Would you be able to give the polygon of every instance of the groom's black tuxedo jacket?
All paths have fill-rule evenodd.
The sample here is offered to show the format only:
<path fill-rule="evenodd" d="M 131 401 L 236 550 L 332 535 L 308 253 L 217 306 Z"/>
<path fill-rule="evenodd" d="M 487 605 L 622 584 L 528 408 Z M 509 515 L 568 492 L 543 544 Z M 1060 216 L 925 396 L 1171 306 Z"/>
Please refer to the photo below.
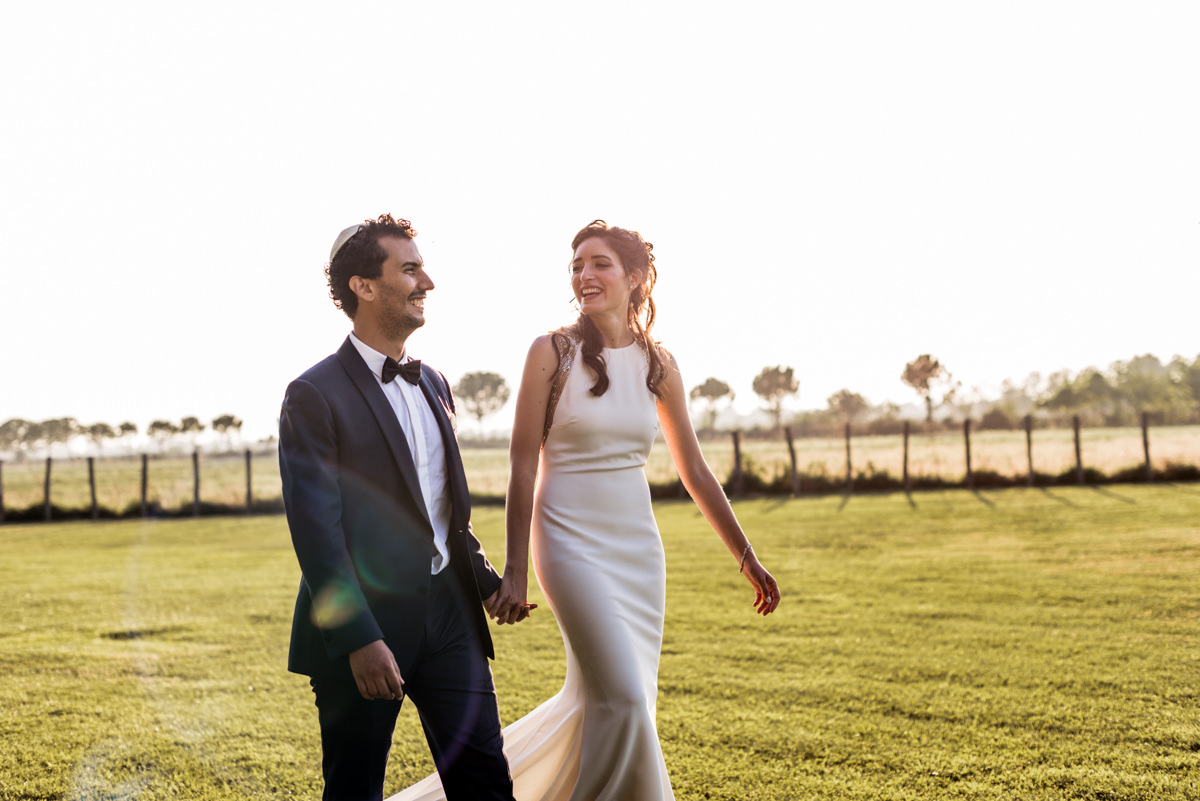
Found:
<path fill-rule="evenodd" d="M 403 429 L 385 395 L 348 337 L 339 350 L 289 384 L 280 417 L 280 458 L 284 502 L 292 539 L 303 575 L 294 612 L 288 669 L 310 676 L 370 642 L 382 638 L 395 654 L 402 676 L 411 668 L 424 631 L 434 549 L 433 532 Z M 494 655 L 481 601 L 497 590 L 501 581 L 471 530 L 468 490 L 453 426 L 454 404 L 445 376 L 423 364 L 420 387 L 433 410 L 445 446 L 447 482 L 453 509 L 448 536 L 449 566 L 467 595 L 465 614 L 489 657 Z"/>

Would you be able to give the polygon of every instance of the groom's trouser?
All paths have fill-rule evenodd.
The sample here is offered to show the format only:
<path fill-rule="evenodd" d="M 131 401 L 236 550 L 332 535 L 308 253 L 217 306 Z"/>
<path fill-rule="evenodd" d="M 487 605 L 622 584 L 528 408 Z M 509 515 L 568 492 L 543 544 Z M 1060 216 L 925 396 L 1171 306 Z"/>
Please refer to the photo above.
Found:
<path fill-rule="evenodd" d="M 491 669 L 463 609 L 463 597 L 449 569 L 432 578 L 424 636 L 414 667 L 402 675 L 405 693 L 416 705 L 448 801 L 494 800 L 512 801 L 512 780 L 502 749 L 501 729 Z M 323 801 L 381 801 L 388 754 L 401 701 L 364 700 L 358 691 L 346 659 L 341 659 L 325 674 L 311 678 L 321 727 L 325 786 Z"/>

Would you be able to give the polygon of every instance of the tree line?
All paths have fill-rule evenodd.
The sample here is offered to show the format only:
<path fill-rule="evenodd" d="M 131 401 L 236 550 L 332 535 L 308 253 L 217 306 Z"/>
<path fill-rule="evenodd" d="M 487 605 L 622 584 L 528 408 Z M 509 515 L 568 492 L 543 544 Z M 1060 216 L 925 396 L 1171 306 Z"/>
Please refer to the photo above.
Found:
<path fill-rule="evenodd" d="M 1045 376 L 1033 371 L 1022 381 L 1004 380 L 998 397 L 989 398 L 978 388 L 966 389 L 938 359 L 924 353 L 906 365 L 899 380 L 917 392 L 925 408 L 925 425 L 931 430 L 972 421 L 978 430 L 1010 430 L 1019 427 L 1026 416 L 1042 427 L 1069 427 L 1078 419 L 1083 426 L 1138 426 L 1144 413 L 1152 425 L 1200 424 L 1200 355 L 1191 360 L 1177 356 L 1166 364 L 1150 353 L 1110 364 L 1106 370 L 1090 367 L 1075 374 L 1064 369 Z M 826 433 L 850 422 L 861 423 L 866 434 L 896 434 L 904 428 L 897 406 L 889 401 L 873 407 L 860 395 L 843 389 L 829 398 L 826 410 L 798 413 L 792 421 L 802 434 Z"/>
<path fill-rule="evenodd" d="M 1063 370 L 1044 376 L 1034 371 L 1022 381 L 1004 380 L 999 398 L 986 398 L 979 388 L 965 389 L 944 364 L 930 354 L 923 354 L 906 364 L 898 379 L 916 392 L 925 408 L 925 425 L 930 429 L 972 420 L 980 430 L 1016 428 L 1024 417 L 1031 415 L 1039 426 L 1067 426 L 1077 417 L 1087 426 L 1136 426 L 1144 412 L 1155 425 L 1200 423 L 1200 355 L 1191 360 L 1177 356 L 1166 364 L 1150 353 L 1110 364 L 1105 370 L 1090 367 L 1076 373 Z M 776 435 L 786 423 L 802 436 L 836 435 L 845 424 L 856 424 L 864 434 L 896 434 L 904 428 L 900 408 L 889 400 L 873 406 L 864 396 L 845 388 L 830 395 L 824 409 L 787 413 L 785 403 L 800 392 L 800 382 L 791 366 L 765 366 L 751 384 L 772 422 L 771 428 L 748 431 L 752 435 Z M 14 452 L 19 460 L 29 452 L 66 444 L 76 437 L 86 438 L 102 455 L 105 441 L 129 441 L 139 433 L 135 423 L 81 425 L 72 417 L 35 421 L 13 418 L 0 425 L 0 451 Z M 482 429 L 483 421 L 505 405 L 512 394 L 506 380 L 497 373 L 481 371 L 465 374 L 453 388 L 457 400 Z M 714 433 L 719 415 L 735 398 L 735 392 L 725 381 L 712 376 L 691 389 L 689 399 L 701 432 Z M 172 440 L 187 439 L 192 446 L 207 426 L 193 415 L 178 421 L 154 420 L 145 431 L 162 452 Z M 226 439 L 227 446 L 239 434 L 243 421 L 230 413 L 210 420 L 211 429 Z"/>
<path fill-rule="evenodd" d="M 72 440 L 82 437 L 91 443 L 99 454 L 103 455 L 105 442 L 130 442 L 140 431 L 135 423 L 126 421 L 114 426 L 103 422 L 84 425 L 70 416 L 39 421 L 11 418 L 0 425 L 0 450 L 14 453 L 17 459 L 22 459 L 30 452 L 44 449 L 51 452 L 56 445 L 67 446 Z M 194 448 L 197 436 L 206 430 L 207 426 L 196 417 L 188 416 L 176 423 L 168 420 L 154 420 L 147 426 L 146 434 L 156 442 L 160 451 L 164 449 L 169 441 L 182 436 L 189 439 Z M 239 435 L 244 421 L 231 414 L 223 414 L 210 421 L 211 429 L 224 438 L 227 446 L 232 446 L 232 439 Z"/>
<path fill-rule="evenodd" d="M 1151 353 L 1111 364 L 1105 371 L 1092 367 L 1074 374 L 1064 369 L 1044 377 L 1035 371 L 1022 381 L 1004 380 L 999 397 L 987 398 L 979 388 L 965 389 L 946 366 L 931 354 L 922 354 L 905 364 L 898 381 L 916 392 L 924 406 L 926 427 L 931 430 L 971 419 L 978 429 L 1016 429 L 1025 416 L 1032 416 L 1039 426 L 1069 426 L 1076 416 L 1087 426 L 1136 426 L 1144 412 L 1155 425 L 1200 423 L 1200 355 L 1191 360 L 1178 356 L 1165 364 Z M 765 366 L 752 382 L 752 389 L 771 418 L 771 428 L 746 433 L 771 436 L 791 424 L 801 435 L 833 435 L 849 423 L 863 425 L 865 434 L 895 434 L 904 429 L 900 406 L 888 401 L 873 406 L 864 396 L 845 387 L 826 398 L 826 409 L 787 413 L 786 402 L 798 394 L 801 385 L 792 366 Z M 510 394 L 504 378 L 494 373 L 469 373 L 454 387 L 455 395 L 479 423 L 503 407 Z M 691 388 L 689 399 L 701 432 L 714 432 L 719 414 L 731 404 L 736 395 L 728 383 L 714 376 Z"/>

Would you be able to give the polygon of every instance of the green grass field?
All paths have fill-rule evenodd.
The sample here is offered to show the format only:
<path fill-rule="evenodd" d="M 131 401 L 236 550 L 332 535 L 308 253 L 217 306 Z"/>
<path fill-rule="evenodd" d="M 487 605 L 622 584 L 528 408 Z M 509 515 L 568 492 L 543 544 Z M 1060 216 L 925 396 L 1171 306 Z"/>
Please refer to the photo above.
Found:
<path fill-rule="evenodd" d="M 1159 485 L 1035 490 L 904 494 L 738 502 L 736 511 L 785 592 L 780 611 L 766 620 L 752 615 L 748 586 L 692 504 L 667 502 L 656 507 L 668 555 L 668 615 L 660 676 L 659 729 L 678 799 L 1200 799 L 1200 658 L 1196 638 L 1200 604 L 1200 487 Z M 0 546 L 7 586 L 0 596 L 0 799 L 259 799 L 319 796 L 319 752 L 315 714 L 306 680 L 284 672 L 290 614 L 298 573 L 282 516 L 0 526 Z M 558 689 L 563 677 L 562 644 L 545 606 L 530 622 L 495 630 L 499 657 L 494 666 L 504 720 L 512 721 Z M 398 727 L 387 788 L 390 793 L 432 770 L 414 712 L 407 706 Z M 498 563 L 503 535 L 500 509 L 476 511 L 476 530 Z"/>
<path fill-rule="evenodd" d="M 1136 428 L 1085 429 L 1081 436 L 1084 465 L 1111 474 L 1143 463 L 1141 432 Z M 941 433 L 931 436 L 915 434 L 910 439 L 910 474 L 961 481 L 965 473 L 965 450 L 961 434 Z M 972 461 L 974 470 L 989 470 L 1007 476 L 1024 476 L 1027 468 L 1024 432 L 989 431 L 972 434 Z M 191 457 L 152 458 L 149 463 L 148 500 L 168 510 L 190 507 L 194 495 Z M 201 457 L 201 501 L 237 507 L 245 503 L 245 466 L 241 454 Z M 104 458 L 96 461 L 98 505 L 118 512 L 140 501 L 140 458 Z M 471 491 L 481 496 L 503 497 L 507 483 L 508 460 L 507 447 L 463 447 L 463 458 Z M 1151 428 L 1151 461 L 1155 469 L 1162 470 L 1173 464 L 1200 464 L 1200 425 Z M 5 508 L 22 509 L 43 503 L 45 460 L 4 463 L 2 476 Z M 852 462 L 856 473 L 886 471 L 894 477 L 902 476 L 903 448 L 901 436 L 871 436 L 852 439 Z M 796 441 L 799 472 L 813 476 L 842 477 L 845 473 L 845 442 L 839 438 L 803 438 Z M 52 503 L 68 509 L 90 508 L 86 459 L 54 460 L 51 472 Z M 1055 475 L 1074 467 L 1072 431 L 1051 429 L 1034 431 L 1034 466 L 1038 472 Z M 742 446 L 748 465 L 767 479 L 788 473 L 790 462 L 785 441 L 746 440 Z M 255 454 L 252 463 L 252 495 L 259 501 L 281 497 L 278 460 L 273 452 Z M 702 443 L 704 454 L 717 476 L 725 480 L 734 464 L 731 438 L 722 437 Z M 653 448 L 645 470 L 651 483 L 671 483 L 678 478 L 665 445 L 659 441 Z"/>

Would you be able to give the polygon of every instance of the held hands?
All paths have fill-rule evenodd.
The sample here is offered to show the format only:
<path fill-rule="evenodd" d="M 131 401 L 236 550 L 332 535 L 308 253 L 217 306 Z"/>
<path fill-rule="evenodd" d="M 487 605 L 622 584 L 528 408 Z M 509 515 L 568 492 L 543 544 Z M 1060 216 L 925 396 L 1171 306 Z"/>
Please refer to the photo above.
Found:
<path fill-rule="evenodd" d="M 358 689 L 363 698 L 369 700 L 392 700 L 399 701 L 403 699 L 403 682 L 394 656 L 383 640 L 377 640 L 349 653 L 349 663 Z"/>
<path fill-rule="evenodd" d="M 495 620 L 497 624 L 514 624 L 527 618 L 536 605 L 527 603 L 527 576 L 519 574 L 506 568 L 502 576 L 502 583 L 499 589 L 483 602 L 489 616 Z"/>
<path fill-rule="evenodd" d="M 754 604 L 757 613 L 765 616 L 775 611 L 780 601 L 780 591 L 775 580 L 759 561 L 751 548 L 742 568 L 743 573 L 754 588 L 756 593 Z"/>

